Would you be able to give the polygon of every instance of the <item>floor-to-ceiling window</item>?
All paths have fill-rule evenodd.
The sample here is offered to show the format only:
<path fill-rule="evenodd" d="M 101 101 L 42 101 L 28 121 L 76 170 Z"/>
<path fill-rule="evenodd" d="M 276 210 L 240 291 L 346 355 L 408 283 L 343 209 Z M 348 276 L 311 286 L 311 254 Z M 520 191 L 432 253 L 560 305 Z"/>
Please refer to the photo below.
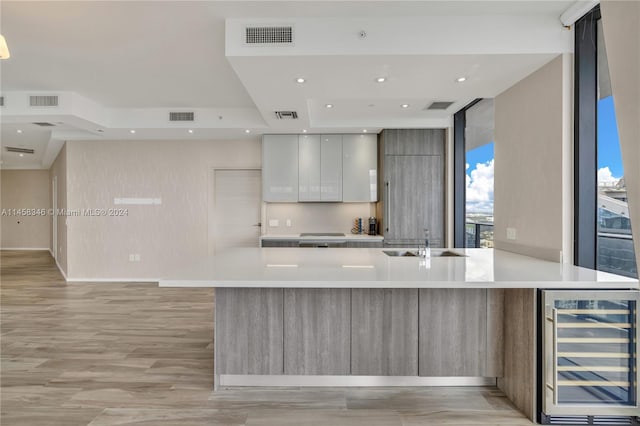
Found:
<path fill-rule="evenodd" d="M 464 241 L 465 247 L 489 248 L 493 247 L 494 175 L 494 106 L 493 99 L 483 99 L 465 108 L 464 141 L 465 178 L 464 207 L 465 234 Z"/>
<path fill-rule="evenodd" d="M 608 64 L 601 20 L 597 20 L 597 57 L 598 91 L 597 110 L 597 177 L 598 189 L 597 238 L 597 269 L 634 277 L 638 275 L 629 216 L 623 167 L 616 118 L 614 102 L 609 75 Z"/>
<path fill-rule="evenodd" d="M 576 264 L 632 277 L 638 277 L 626 192 L 623 167 L 616 118 L 614 98 L 610 82 L 606 49 L 599 9 L 596 8 L 576 24 L 576 208 Z"/>

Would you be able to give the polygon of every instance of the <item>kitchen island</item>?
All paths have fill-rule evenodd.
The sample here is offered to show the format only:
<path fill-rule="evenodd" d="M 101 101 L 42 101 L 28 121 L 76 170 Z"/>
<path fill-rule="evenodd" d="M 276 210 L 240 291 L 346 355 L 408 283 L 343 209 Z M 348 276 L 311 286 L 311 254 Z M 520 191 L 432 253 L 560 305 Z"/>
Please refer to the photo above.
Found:
<path fill-rule="evenodd" d="M 545 261 L 500 250 L 480 249 L 452 250 L 432 249 L 430 259 L 411 256 L 410 249 L 393 249 L 270 248 L 230 250 L 188 270 L 178 279 L 160 280 L 160 286 L 215 287 L 215 386 L 359 386 L 498 385 L 520 409 L 533 419 L 536 384 L 536 289 L 611 290 L 639 290 L 638 280 L 569 265 Z"/>

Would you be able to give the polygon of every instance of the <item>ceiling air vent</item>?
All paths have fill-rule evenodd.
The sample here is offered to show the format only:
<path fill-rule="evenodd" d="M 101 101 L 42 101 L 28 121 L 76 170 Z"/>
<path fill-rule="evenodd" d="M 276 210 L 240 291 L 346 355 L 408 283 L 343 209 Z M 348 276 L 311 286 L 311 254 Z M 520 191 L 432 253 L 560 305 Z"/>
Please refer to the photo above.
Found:
<path fill-rule="evenodd" d="M 47 122 L 33 122 L 33 124 L 38 126 L 45 127 L 50 127 L 55 126 L 55 124 Z"/>
<path fill-rule="evenodd" d="M 30 97 L 30 106 L 35 107 L 53 107 L 58 106 L 58 95 L 35 95 Z"/>
<path fill-rule="evenodd" d="M 298 115 L 296 111 L 275 111 L 275 115 L 277 119 L 297 119 Z"/>
<path fill-rule="evenodd" d="M 169 112 L 169 121 L 187 122 L 191 122 L 194 121 L 194 112 Z"/>
<path fill-rule="evenodd" d="M 444 101 L 435 101 L 425 108 L 425 110 L 445 110 L 449 108 L 454 102 Z"/>
<path fill-rule="evenodd" d="M 17 147 L 11 147 L 7 146 L 6 149 L 9 153 L 10 152 L 25 154 L 34 154 L 34 149 L 21 148 Z"/>
<path fill-rule="evenodd" d="M 245 44 L 285 44 L 293 42 L 293 31 L 291 26 L 254 26 L 245 28 Z"/>

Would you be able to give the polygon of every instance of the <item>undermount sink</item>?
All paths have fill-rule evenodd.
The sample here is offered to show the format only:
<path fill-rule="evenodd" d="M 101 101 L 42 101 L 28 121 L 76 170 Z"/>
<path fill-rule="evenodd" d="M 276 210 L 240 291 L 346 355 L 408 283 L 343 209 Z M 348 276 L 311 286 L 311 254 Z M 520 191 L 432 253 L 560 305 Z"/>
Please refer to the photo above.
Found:
<path fill-rule="evenodd" d="M 409 250 L 402 249 L 398 250 L 383 250 L 383 253 L 388 256 L 395 257 L 419 257 L 418 250 Z M 430 257 L 466 257 L 466 255 L 457 253 L 449 250 L 437 250 L 431 249 Z"/>

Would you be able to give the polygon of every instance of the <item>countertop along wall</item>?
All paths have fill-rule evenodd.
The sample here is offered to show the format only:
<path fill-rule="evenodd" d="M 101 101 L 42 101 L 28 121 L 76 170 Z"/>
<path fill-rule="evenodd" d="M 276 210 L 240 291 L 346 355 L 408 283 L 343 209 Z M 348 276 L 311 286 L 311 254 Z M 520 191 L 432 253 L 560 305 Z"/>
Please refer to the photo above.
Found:
<path fill-rule="evenodd" d="M 230 141 L 101 141 L 72 141 L 67 143 L 68 191 L 68 209 L 94 209 L 127 208 L 127 216 L 82 216 L 69 217 L 68 234 L 68 278 L 74 280 L 153 280 L 179 270 L 208 254 L 208 198 L 213 168 L 261 168 L 261 147 L 259 139 Z M 162 205 L 114 205 L 114 198 L 161 198 Z M 140 262 L 129 262 L 129 254 L 140 254 Z"/>
<path fill-rule="evenodd" d="M 50 249 L 51 223 L 51 216 L 47 213 L 51 206 L 51 188 L 49 180 L 49 172 L 45 170 L 1 170 L 1 209 L 7 213 L 2 215 L 1 222 L 2 229 L 1 244 L 2 249 L 35 249 L 46 250 Z M 15 215 L 10 212 L 14 209 L 36 209 L 40 212 L 36 215 Z"/>

